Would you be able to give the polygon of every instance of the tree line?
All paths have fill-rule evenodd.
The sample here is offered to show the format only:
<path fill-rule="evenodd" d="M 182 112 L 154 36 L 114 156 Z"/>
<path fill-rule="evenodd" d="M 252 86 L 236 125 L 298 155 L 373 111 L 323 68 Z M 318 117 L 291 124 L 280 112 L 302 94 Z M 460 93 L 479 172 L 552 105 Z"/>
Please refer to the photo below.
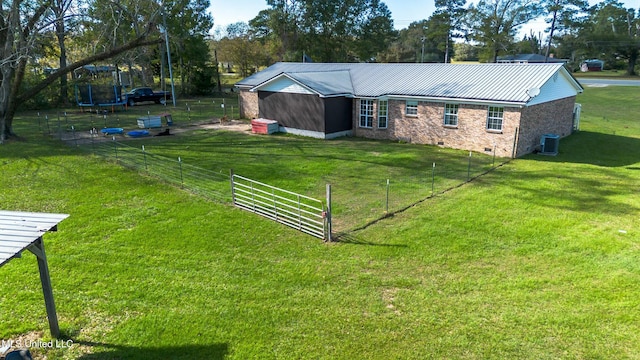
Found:
<path fill-rule="evenodd" d="M 436 9 L 430 17 L 410 24 L 407 28 L 395 30 L 391 14 L 385 3 L 377 0 L 267 0 L 268 7 L 247 23 L 236 23 L 219 30 L 212 46 L 219 51 L 221 61 L 235 64 L 241 75 L 245 76 L 262 67 L 278 61 L 353 62 L 449 62 L 453 59 L 467 61 L 496 62 L 499 56 L 523 53 L 532 53 L 566 59 L 569 66 L 576 70 L 581 61 L 590 58 L 600 58 L 613 67 L 624 67 L 630 75 L 634 75 L 640 44 L 640 10 L 628 9 L 619 1 L 607 0 L 590 7 L 587 0 L 483 0 L 469 4 L 464 0 L 435 0 Z M 523 25 L 543 17 L 547 25 L 544 33 L 529 33 L 518 39 L 518 34 Z"/>
<path fill-rule="evenodd" d="M 99 82 L 131 86 L 164 86 L 167 82 L 169 60 L 180 94 L 207 94 L 221 90 L 220 72 L 230 70 L 246 76 L 277 61 L 352 62 L 450 62 L 454 59 L 493 62 L 501 55 L 521 53 L 536 53 L 568 59 L 571 67 L 588 58 L 600 58 L 613 66 L 624 66 L 630 75 L 634 74 L 640 47 L 640 13 L 615 0 L 606 0 L 592 7 L 586 0 L 483 0 L 469 4 L 464 0 L 435 0 L 436 10 L 430 17 L 410 24 L 407 28 L 396 31 L 389 8 L 381 0 L 266 0 L 268 6 L 247 23 L 234 23 L 210 36 L 214 18 L 207 12 L 210 0 L 3 0 L 0 4 L 0 144 L 13 134 L 13 117 L 20 106 L 39 107 L 66 104 L 73 100 L 74 86 L 84 82 Z M 524 24 L 541 17 L 547 21 L 546 39 L 543 44 L 543 34 L 529 34 L 521 39 L 517 38 L 518 31 Z M 95 65 L 109 65 L 103 74 L 97 73 Z"/>

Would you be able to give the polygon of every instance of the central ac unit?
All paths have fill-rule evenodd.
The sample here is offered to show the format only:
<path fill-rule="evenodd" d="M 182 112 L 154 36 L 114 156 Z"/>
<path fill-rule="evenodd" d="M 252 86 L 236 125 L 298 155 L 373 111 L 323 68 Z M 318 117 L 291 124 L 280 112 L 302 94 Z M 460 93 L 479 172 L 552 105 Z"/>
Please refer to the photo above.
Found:
<path fill-rule="evenodd" d="M 555 134 L 546 134 L 541 136 L 541 154 L 546 155 L 552 155 L 554 156 L 558 154 L 559 142 L 560 136 Z"/>

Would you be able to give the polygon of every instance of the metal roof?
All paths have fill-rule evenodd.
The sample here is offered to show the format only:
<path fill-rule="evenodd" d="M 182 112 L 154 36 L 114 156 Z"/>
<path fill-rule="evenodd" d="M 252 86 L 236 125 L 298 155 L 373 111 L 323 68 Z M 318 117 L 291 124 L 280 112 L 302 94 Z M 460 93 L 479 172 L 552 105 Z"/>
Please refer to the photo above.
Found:
<path fill-rule="evenodd" d="M 334 83 L 337 73 L 349 72 L 353 91 L 351 95 L 357 97 L 371 97 L 398 96 L 486 101 L 525 104 L 531 99 L 527 91 L 533 88 L 541 88 L 555 73 L 564 72 L 578 93 L 584 90 L 575 78 L 560 63 L 550 64 L 450 64 L 376 63 L 292 63 L 280 62 L 238 82 L 236 86 L 247 89 L 252 89 L 284 74 L 312 89 L 329 89 L 344 88 L 345 77 L 340 76 L 341 83 Z"/>
<path fill-rule="evenodd" d="M 342 94 L 352 94 L 354 91 L 351 78 L 349 71 L 328 71 L 324 72 L 304 72 L 288 73 L 287 75 L 293 79 L 307 86 L 318 93 L 324 96 L 328 96 Z"/>
<path fill-rule="evenodd" d="M 0 267 L 11 259 L 18 256 L 38 239 L 42 237 L 45 232 L 55 230 L 58 223 L 70 215 L 64 214 L 36 213 L 8 211 L 0 211 Z"/>

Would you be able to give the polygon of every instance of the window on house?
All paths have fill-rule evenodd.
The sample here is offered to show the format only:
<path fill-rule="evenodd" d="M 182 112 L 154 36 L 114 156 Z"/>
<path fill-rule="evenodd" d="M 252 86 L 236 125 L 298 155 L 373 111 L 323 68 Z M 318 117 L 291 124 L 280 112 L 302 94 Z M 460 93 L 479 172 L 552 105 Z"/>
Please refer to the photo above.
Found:
<path fill-rule="evenodd" d="M 444 125 L 447 126 L 457 126 L 458 124 L 458 104 L 445 104 L 444 121 Z"/>
<path fill-rule="evenodd" d="M 378 128 L 387 128 L 388 114 L 388 101 L 386 100 L 379 100 L 378 103 Z"/>
<path fill-rule="evenodd" d="M 360 102 L 360 109 L 359 126 L 365 128 L 369 128 L 373 127 L 373 104 L 374 104 L 373 100 L 361 99 Z"/>
<path fill-rule="evenodd" d="M 504 108 L 502 107 L 497 107 L 489 106 L 488 111 L 487 126 L 487 130 L 498 131 L 502 131 L 503 124 L 503 120 Z"/>
<path fill-rule="evenodd" d="M 406 101 L 406 108 L 405 115 L 408 116 L 417 116 L 418 114 L 418 102 L 416 101 Z"/>

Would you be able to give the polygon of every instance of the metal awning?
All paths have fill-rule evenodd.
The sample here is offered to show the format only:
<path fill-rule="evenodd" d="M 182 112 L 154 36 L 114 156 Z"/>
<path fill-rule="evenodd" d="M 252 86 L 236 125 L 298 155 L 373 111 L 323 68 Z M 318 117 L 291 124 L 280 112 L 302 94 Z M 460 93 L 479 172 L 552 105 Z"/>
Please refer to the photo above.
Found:
<path fill-rule="evenodd" d="M 0 210 L 0 267 L 8 263 L 11 259 L 20 257 L 24 250 L 28 250 L 37 256 L 40 276 L 50 328 L 51 334 L 54 338 L 59 337 L 59 329 L 52 290 L 48 266 L 44 247 L 43 236 L 45 232 L 57 230 L 57 225 L 70 215 L 65 214 L 38 213 L 26 212 L 6 211 Z"/>

